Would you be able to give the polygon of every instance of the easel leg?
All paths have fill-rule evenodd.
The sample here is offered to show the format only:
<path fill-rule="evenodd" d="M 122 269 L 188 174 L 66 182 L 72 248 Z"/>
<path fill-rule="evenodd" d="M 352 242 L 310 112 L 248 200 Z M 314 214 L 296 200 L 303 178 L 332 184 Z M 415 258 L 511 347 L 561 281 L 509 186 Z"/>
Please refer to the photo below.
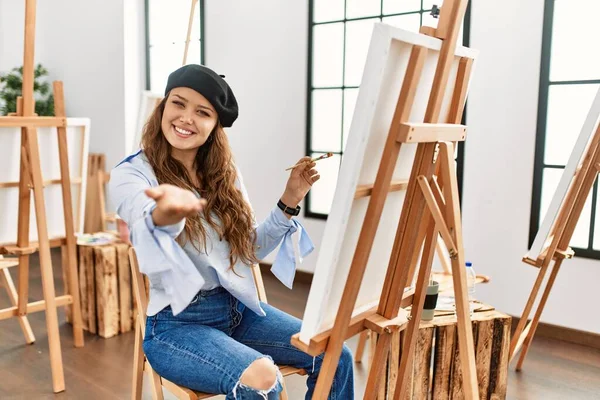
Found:
<path fill-rule="evenodd" d="M 536 311 L 522 349 L 516 368 L 517 372 L 521 370 L 523 364 L 531 343 L 535 334 L 542 313 L 559 270 L 563 259 L 560 259 L 555 261 L 547 283 Z"/>
<path fill-rule="evenodd" d="M 72 312 L 74 343 L 75 347 L 83 347 L 84 343 L 81 309 L 76 256 L 77 251 L 76 246 L 76 240 L 73 223 L 73 215 L 70 176 L 68 161 L 68 149 L 66 128 L 62 127 L 57 127 L 57 133 L 62 191 L 64 219 L 65 223 L 66 245 L 64 247 L 67 264 L 67 272 L 69 289 L 73 302 L 70 308 Z M 56 80 L 53 84 L 55 113 L 56 116 L 66 116 L 64 102 L 64 95 L 62 82 Z"/>
<path fill-rule="evenodd" d="M 54 281 L 50 251 L 43 187 L 39 150 L 39 146 L 35 129 L 27 128 L 28 143 L 31 168 L 31 173 L 34 186 L 34 198 L 38 235 L 40 264 L 43 292 L 45 302 L 46 314 L 46 321 L 49 344 L 49 350 L 53 381 L 53 388 L 55 393 L 64 391 L 65 387 L 60 340 L 58 325 L 58 319 L 56 305 Z"/>
<path fill-rule="evenodd" d="M 371 364 L 369 368 L 369 375 L 365 391 L 364 400 L 373 400 L 378 399 L 381 385 L 382 383 L 382 376 L 386 372 L 383 368 L 384 373 L 380 373 L 376 370 L 382 370 L 377 366 L 386 365 L 386 360 L 387 360 L 390 348 L 392 334 L 388 333 L 378 334 L 372 333 L 372 340 L 375 341 L 375 337 L 377 337 L 376 342 L 376 346 Z"/>
<path fill-rule="evenodd" d="M 479 395 L 477 377 L 476 373 L 475 350 L 474 342 L 467 291 L 467 287 L 465 265 L 463 257 L 459 256 L 452 260 L 452 273 L 456 305 L 458 342 L 460 362 L 463 374 L 463 389 L 465 392 L 465 398 L 470 399 L 477 399 Z"/>
<path fill-rule="evenodd" d="M 427 284 L 430 277 L 432 263 L 438 236 L 438 231 L 435 226 L 435 223 L 429 214 L 425 215 L 429 225 L 427 229 L 425 244 L 412 305 L 411 315 L 411 319 L 405 331 L 405 337 L 401 355 L 396 387 L 394 391 L 394 399 L 398 400 L 407 389 L 408 382 L 410 381 L 409 374 L 412 370 L 412 359 L 416 342 L 423 308 L 425 299 Z"/>
<path fill-rule="evenodd" d="M 411 260 L 409 267 L 408 279 L 411 286 L 415 279 L 416 266 L 419 260 L 419 255 L 423 252 L 421 251 L 427 232 L 427 224 L 428 218 L 423 218 L 420 224 L 415 247 L 416 251 L 414 251 Z"/>
<path fill-rule="evenodd" d="M 152 395 L 153 400 L 164 400 L 164 397 L 162 387 L 161 379 L 159 375 L 151 368 L 148 371 L 151 377 Z"/>
<path fill-rule="evenodd" d="M 6 289 L 12 305 L 17 307 L 18 301 L 18 297 L 17 292 L 12 279 L 8 270 L 9 269 L 2 269 L 0 277 Z M 26 316 L 18 316 L 19 323 L 24 334 L 25 338 L 27 344 L 31 344 L 35 342 L 35 338 L 28 320 Z"/>
<path fill-rule="evenodd" d="M 282 379 L 281 383 L 282 385 L 282 390 L 280 394 L 280 400 L 289 400 L 289 398 L 287 392 L 287 388 L 285 383 L 285 379 Z"/>
<path fill-rule="evenodd" d="M 534 304 L 545 275 L 549 266 L 549 261 L 544 263 L 540 270 L 520 319 L 511 341 L 509 355 L 511 362 L 520 348 L 523 340 L 522 336 L 524 332 L 529 330 L 530 326 L 526 329 L 525 327 Z"/>
<path fill-rule="evenodd" d="M 458 187 L 453 154 L 453 144 L 446 142 L 439 142 L 439 157 L 440 169 L 444 184 L 447 226 L 453 238 L 457 251 L 456 257 L 452 257 L 452 273 L 456 308 L 459 352 L 463 375 L 463 390 L 467 399 L 478 399 L 479 395 L 476 368 L 474 343 L 467 290 L 467 285 L 462 234 L 461 216 L 458 195 Z"/>
<path fill-rule="evenodd" d="M 395 331 L 392 335 L 392 341 L 389 359 L 389 373 L 387 382 L 388 394 L 388 398 L 393 398 L 396 384 L 398 377 L 398 371 L 400 359 L 401 345 L 403 338 L 403 331 Z"/>
<path fill-rule="evenodd" d="M 61 247 L 61 266 L 63 282 L 63 291 L 64 295 L 70 295 L 69 277 L 68 268 L 68 261 L 67 248 L 64 244 Z M 66 322 L 73 324 L 73 313 L 72 315 L 73 305 L 71 304 L 67 305 L 65 310 L 66 312 Z"/>
<path fill-rule="evenodd" d="M 359 340 L 357 345 L 357 349 L 355 353 L 355 362 L 359 363 L 362 362 L 362 359 L 366 345 L 367 340 L 368 340 L 370 335 L 370 331 L 368 330 L 364 330 L 364 331 L 360 333 Z"/>
<path fill-rule="evenodd" d="M 144 356 L 142 344 L 143 340 L 141 323 L 138 316 L 135 321 L 135 337 L 133 371 L 131 400 L 141 400 L 142 396 L 144 364 Z"/>
<path fill-rule="evenodd" d="M 17 245 L 22 246 L 27 246 L 29 242 L 30 206 L 31 195 L 30 188 L 31 181 L 28 149 L 27 144 L 27 132 L 26 128 L 21 128 L 21 154 L 20 173 L 19 192 Z M 18 316 L 25 316 L 29 294 L 29 254 L 19 255 L 18 278 Z"/>

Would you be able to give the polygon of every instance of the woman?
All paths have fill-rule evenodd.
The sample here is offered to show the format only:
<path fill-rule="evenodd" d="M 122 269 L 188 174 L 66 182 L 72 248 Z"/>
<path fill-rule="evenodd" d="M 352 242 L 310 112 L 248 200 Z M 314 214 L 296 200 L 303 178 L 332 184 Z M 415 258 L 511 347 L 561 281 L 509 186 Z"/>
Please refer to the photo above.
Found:
<path fill-rule="evenodd" d="M 142 272 L 150 279 L 150 294 L 144 348 L 148 361 L 159 374 L 168 380 L 199 391 L 226 394 L 228 399 L 276 399 L 281 389 L 282 378 L 275 364 L 283 364 L 305 369 L 308 374 L 306 399 L 312 397 L 323 356 L 313 358 L 290 345 L 291 336 L 300 331 L 301 321 L 269 305 L 259 302 L 250 266 L 270 253 L 283 241 L 273 268 L 274 274 L 290 288 L 295 270 L 290 234 L 298 230 L 301 250 L 304 255 L 312 250 L 312 244 L 299 223 L 291 218 L 299 212 L 298 205 L 319 177 L 310 158 L 304 157 L 292 171 L 282 196 L 266 220 L 257 226 L 239 171 L 235 167 L 223 127 L 230 127 L 238 116 L 237 102 L 229 86 L 222 77 L 204 66 L 188 65 L 173 72 L 169 77 L 164 98 L 148 120 L 143 133 L 142 150 L 124 160 L 111 172 L 110 195 L 119 215 L 129 227 Z M 352 355 L 344 346 L 329 399 L 353 399 Z"/>

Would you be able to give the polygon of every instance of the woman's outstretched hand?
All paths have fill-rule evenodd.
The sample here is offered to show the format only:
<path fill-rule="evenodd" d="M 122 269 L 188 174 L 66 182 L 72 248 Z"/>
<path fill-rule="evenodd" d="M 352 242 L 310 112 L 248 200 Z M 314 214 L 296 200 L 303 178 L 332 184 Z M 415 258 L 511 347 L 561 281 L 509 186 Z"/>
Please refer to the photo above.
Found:
<path fill-rule="evenodd" d="M 286 205 L 293 208 L 299 204 L 311 188 L 314 183 L 320 179 L 320 176 L 315 168 L 316 163 L 311 161 L 310 157 L 307 156 L 302 158 L 298 161 L 299 166 L 295 167 L 291 172 L 290 176 L 287 182 L 285 191 L 280 200 Z"/>
<path fill-rule="evenodd" d="M 156 201 L 156 207 L 152 213 L 153 222 L 157 226 L 162 226 L 176 224 L 186 217 L 194 215 L 201 211 L 206 204 L 206 200 L 197 197 L 194 193 L 189 190 L 183 189 L 173 185 L 167 184 L 162 184 L 158 186 L 151 188 L 145 190 L 145 194 Z"/>

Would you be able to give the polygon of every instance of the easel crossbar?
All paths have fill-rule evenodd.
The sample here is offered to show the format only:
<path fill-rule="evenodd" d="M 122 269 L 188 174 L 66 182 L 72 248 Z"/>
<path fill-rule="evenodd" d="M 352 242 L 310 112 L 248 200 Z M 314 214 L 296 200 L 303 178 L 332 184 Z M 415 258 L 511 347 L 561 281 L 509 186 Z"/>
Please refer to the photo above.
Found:
<path fill-rule="evenodd" d="M 41 301 L 32 302 L 27 304 L 26 312 L 27 314 L 46 310 L 46 300 L 39 300 Z M 0 320 L 6 319 L 19 316 L 18 307 L 14 306 L 15 307 L 9 307 L 4 309 L 0 309 Z M 57 307 L 60 306 L 65 306 L 73 304 L 73 297 L 70 295 L 63 295 L 55 297 L 56 301 L 55 303 Z"/>
<path fill-rule="evenodd" d="M 437 227 L 440 231 L 442 237 L 449 251 L 450 258 L 454 259 L 458 253 L 452 236 L 445 222 L 439 205 L 435 197 L 432 189 L 425 176 L 419 176 L 418 181 L 430 212 L 436 223 Z"/>
<path fill-rule="evenodd" d="M 566 250 L 555 250 L 553 259 L 554 261 L 559 260 L 566 259 L 570 259 L 574 257 L 575 253 L 570 247 Z M 526 256 L 522 258 L 522 262 L 528 264 L 537 268 L 541 268 L 543 264 L 543 261 L 532 259 Z"/>
<path fill-rule="evenodd" d="M 356 190 L 354 198 L 355 199 L 371 196 L 374 188 L 374 184 L 366 184 L 362 185 L 358 185 Z M 389 187 L 388 192 L 392 192 L 405 190 L 408 186 L 408 180 L 399 180 L 397 181 L 392 181 Z"/>
<path fill-rule="evenodd" d="M 398 134 L 397 141 L 405 143 L 420 143 L 446 141 L 452 142 L 463 141 L 466 139 L 467 130 L 466 126 L 458 124 L 442 124 L 420 123 L 402 123 Z"/>
<path fill-rule="evenodd" d="M 0 255 L 0 269 L 2 269 L 14 267 L 19 265 L 18 259 L 14 258 L 2 258 Z"/>
<path fill-rule="evenodd" d="M 21 255 L 32 254 L 38 251 L 39 247 L 39 242 L 31 242 L 28 246 L 22 247 L 17 245 L 11 244 L 0 244 L 0 255 L 14 255 L 18 256 Z M 60 247 L 66 243 L 66 237 L 59 237 L 57 238 L 49 238 L 49 247 L 52 248 Z"/>
<path fill-rule="evenodd" d="M 299 340 L 299 334 L 293 335 L 291 342 L 294 346 L 300 349 L 306 353 L 313 356 L 317 356 L 324 352 L 328 346 L 329 340 L 332 335 L 332 330 L 328 330 L 312 338 L 311 339 L 308 345 Z M 377 315 L 377 306 L 373 306 L 372 308 L 359 314 L 352 318 L 350 323 L 344 341 L 365 330 L 366 329 L 365 322 L 367 319 Z M 401 304 L 402 309 L 413 303 L 414 289 L 412 288 L 403 292 L 403 300 Z"/>
<path fill-rule="evenodd" d="M 13 182 L 0 182 L 0 189 L 3 188 L 19 187 L 20 182 L 16 181 L 11 181 Z M 63 184 L 61 183 L 64 182 L 60 179 L 50 179 L 52 180 L 47 180 L 43 181 L 43 187 L 47 187 L 51 185 Z M 74 178 L 71 178 L 70 181 L 71 184 L 81 184 L 82 182 L 82 178 L 78 177 Z"/>
<path fill-rule="evenodd" d="M 35 116 L 31 117 L 11 116 L 6 117 L 0 117 L 0 127 L 13 127 L 17 128 L 24 127 L 58 127 L 67 128 L 67 121 L 66 117 L 43 117 Z"/>

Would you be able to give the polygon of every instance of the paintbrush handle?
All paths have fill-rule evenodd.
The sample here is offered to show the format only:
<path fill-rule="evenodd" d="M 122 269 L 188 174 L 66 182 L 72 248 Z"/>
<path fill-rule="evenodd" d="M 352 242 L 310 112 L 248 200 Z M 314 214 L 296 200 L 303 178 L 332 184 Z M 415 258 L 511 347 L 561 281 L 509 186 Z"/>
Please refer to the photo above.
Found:
<path fill-rule="evenodd" d="M 299 163 L 295 165 L 287 168 L 286 167 L 285 171 L 288 171 L 293 169 L 305 163 Z"/>
<path fill-rule="evenodd" d="M 327 158 L 331 157 L 334 154 L 330 153 L 327 153 L 315 158 L 314 158 L 309 161 L 306 161 L 298 163 L 292 166 L 284 170 L 287 171 L 291 170 L 308 162 L 314 162 Z"/>

